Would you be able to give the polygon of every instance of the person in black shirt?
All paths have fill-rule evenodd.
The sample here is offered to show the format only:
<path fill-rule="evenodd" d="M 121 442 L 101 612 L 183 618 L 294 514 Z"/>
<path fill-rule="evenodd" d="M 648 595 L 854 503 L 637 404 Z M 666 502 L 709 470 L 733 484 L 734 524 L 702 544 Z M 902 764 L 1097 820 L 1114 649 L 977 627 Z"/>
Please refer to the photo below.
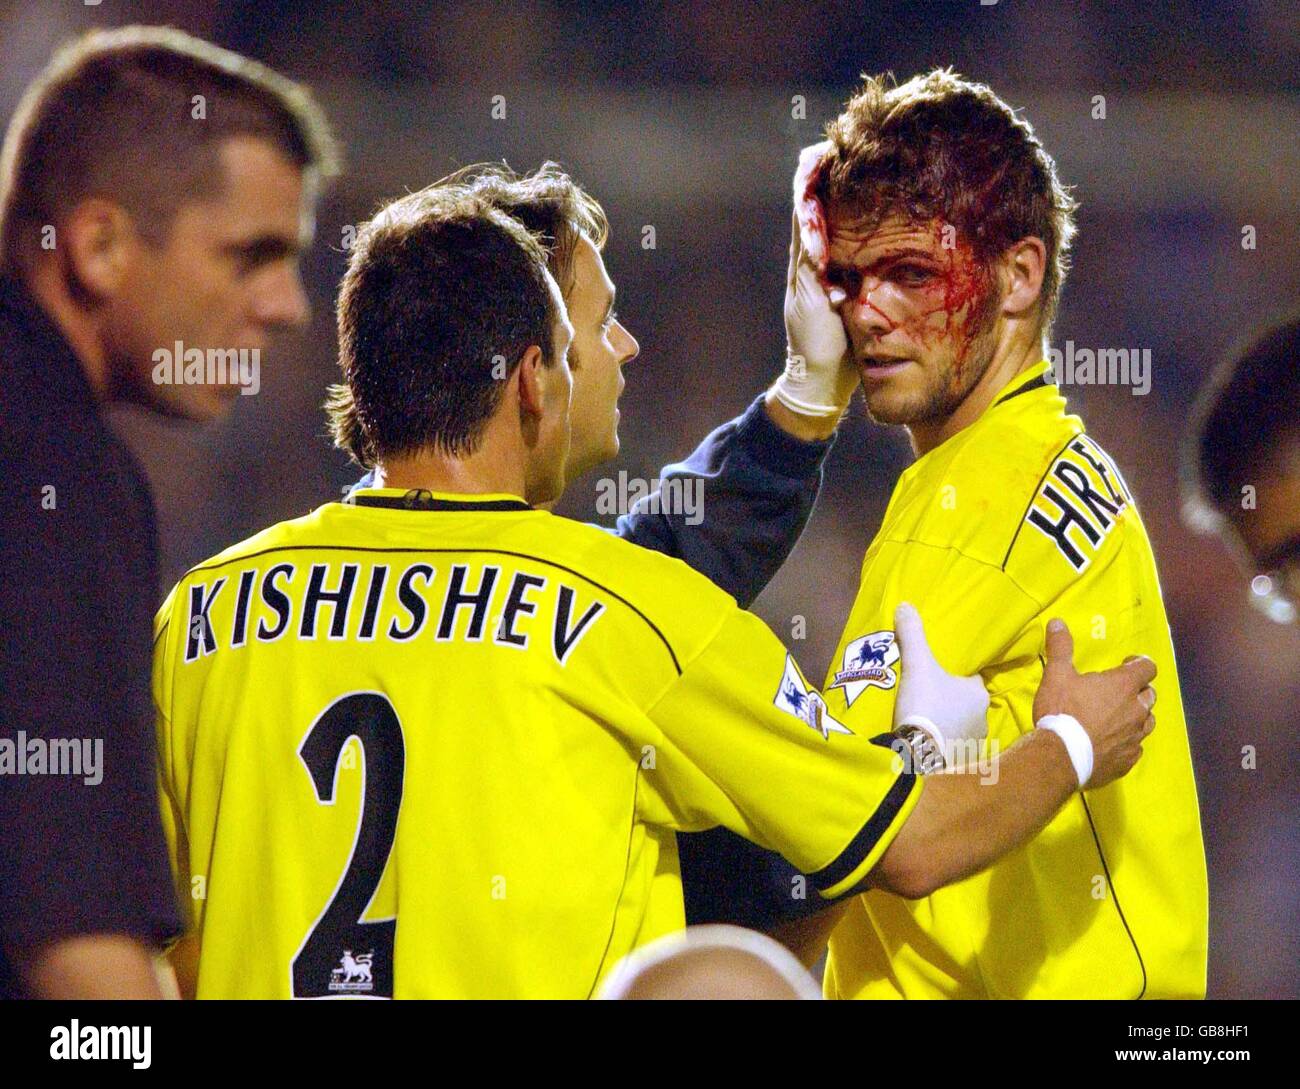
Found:
<path fill-rule="evenodd" d="M 151 622 L 158 600 L 156 527 L 151 497 L 139 467 L 102 419 L 101 407 L 109 401 L 133 401 L 169 416 L 210 419 L 260 384 L 260 355 L 277 329 L 303 323 L 309 311 L 297 267 L 320 184 L 337 171 L 334 142 L 319 108 L 305 90 L 255 63 L 173 30 L 133 27 L 88 35 L 59 52 L 28 91 L 5 135 L 0 182 L 0 774 L 0 997 L 159 997 L 152 953 L 181 930 L 158 810 L 150 694 Z"/>

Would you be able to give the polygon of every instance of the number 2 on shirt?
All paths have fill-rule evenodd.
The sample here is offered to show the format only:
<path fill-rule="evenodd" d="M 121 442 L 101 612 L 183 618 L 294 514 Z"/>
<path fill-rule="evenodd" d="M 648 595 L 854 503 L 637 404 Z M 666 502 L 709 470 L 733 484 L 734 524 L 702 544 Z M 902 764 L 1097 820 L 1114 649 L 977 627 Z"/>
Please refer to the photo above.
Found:
<path fill-rule="evenodd" d="M 360 921 L 377 890 L 393 846 L 404 784 L 405 746 L 400 720 L 388 697 L 378 692 L 357 692 L 337 699 L 315 720 L 298 751 L 321 805 L 334 805 L 339 763 L 345 746 L 354 735 L 360 742 L 364 763 L 364 787 L 359 825 L 349 861 L 329 902 L 308 933 L 291 964 L 292 995 L 296 998 L 354 997 L 393 998 L 394 988 L 394 952 L 396 919 Z"/>

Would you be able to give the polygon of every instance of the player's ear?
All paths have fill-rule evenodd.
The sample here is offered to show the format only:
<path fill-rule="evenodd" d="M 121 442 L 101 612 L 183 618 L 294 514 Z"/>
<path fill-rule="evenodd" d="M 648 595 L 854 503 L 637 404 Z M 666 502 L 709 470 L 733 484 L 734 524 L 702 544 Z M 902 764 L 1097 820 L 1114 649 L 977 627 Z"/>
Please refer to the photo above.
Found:
<path fill-rule="evenodd" d="M 126 274 L 134 250 L 140 243 L 132 218 L 118 203 L 96 197 L 79 202 L 71 212 L 62 228 L 62 236 L 55 245 L 63 254 L 66 270 L 75 287 L 97 299 L 107 298 L 116 294 Z"/>
<path fill-rule="evenodd" d="M 540 346 L 531 344 L 524 352 L 514 372 L 514 380 L 517 384 L 521 418 L 526 424 L 528 420 L 538 421 L 545 411 L 546 376 L 544 362 L 544 355 Z"/>
<path fill-rule="evenodd" d="M 1011 316 L 1022 316 L 1034 307 L 1038 302 L 1046 267 L 1046 247 L 1038 237 L 1030 236 L 1015 243 L 1006 251 L 1001 262 L 1004 285 L 1003 312 Z"/>

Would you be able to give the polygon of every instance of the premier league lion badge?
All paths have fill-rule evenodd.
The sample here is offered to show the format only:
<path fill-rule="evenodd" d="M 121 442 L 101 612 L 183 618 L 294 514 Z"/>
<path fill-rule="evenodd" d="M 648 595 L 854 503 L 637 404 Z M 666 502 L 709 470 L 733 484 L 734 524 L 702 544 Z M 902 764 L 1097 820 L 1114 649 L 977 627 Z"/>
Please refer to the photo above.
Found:
<path fill-rule="evenodd" d="M 787 654 L 784 674 L 774 702 L 776 707 L 798 718 L 821 735 L 827 741 L 831 733 L 852 734 L 850 730 L 831 716 L 821 695 L 808 686 L 791 656 Z"/>
<path fill-rule="evenodd" d="M 897 673 L 890 667 L 899 660 L 900 654 L 893 631 L 877 631 L 854 640 L 845 647 L 842 669 L 836 673 L 831 689 L 839 688 L 844 690 L 847 704 L 851 705 L 868 687 L 875 686 L 886 690 L 894 687 L 897 681 Z"/>

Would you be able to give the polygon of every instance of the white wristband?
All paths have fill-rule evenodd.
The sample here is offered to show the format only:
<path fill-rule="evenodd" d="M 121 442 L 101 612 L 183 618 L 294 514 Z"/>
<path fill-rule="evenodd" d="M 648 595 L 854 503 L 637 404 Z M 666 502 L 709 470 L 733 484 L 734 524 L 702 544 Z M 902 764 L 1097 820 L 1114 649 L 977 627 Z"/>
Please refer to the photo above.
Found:
<path fill-rule="evenodd" d="M 1080 789 L 1084 788 L 1092 775 L 1094 760 L 1094 752 L 1091 740 L 1084 728 L 1074 717 L 1067 714 L 1044 715 L 1036 724 L 1036 728 L 1048 730 L 1056 734 L 1064 743 L 1075 771 Z"/>

